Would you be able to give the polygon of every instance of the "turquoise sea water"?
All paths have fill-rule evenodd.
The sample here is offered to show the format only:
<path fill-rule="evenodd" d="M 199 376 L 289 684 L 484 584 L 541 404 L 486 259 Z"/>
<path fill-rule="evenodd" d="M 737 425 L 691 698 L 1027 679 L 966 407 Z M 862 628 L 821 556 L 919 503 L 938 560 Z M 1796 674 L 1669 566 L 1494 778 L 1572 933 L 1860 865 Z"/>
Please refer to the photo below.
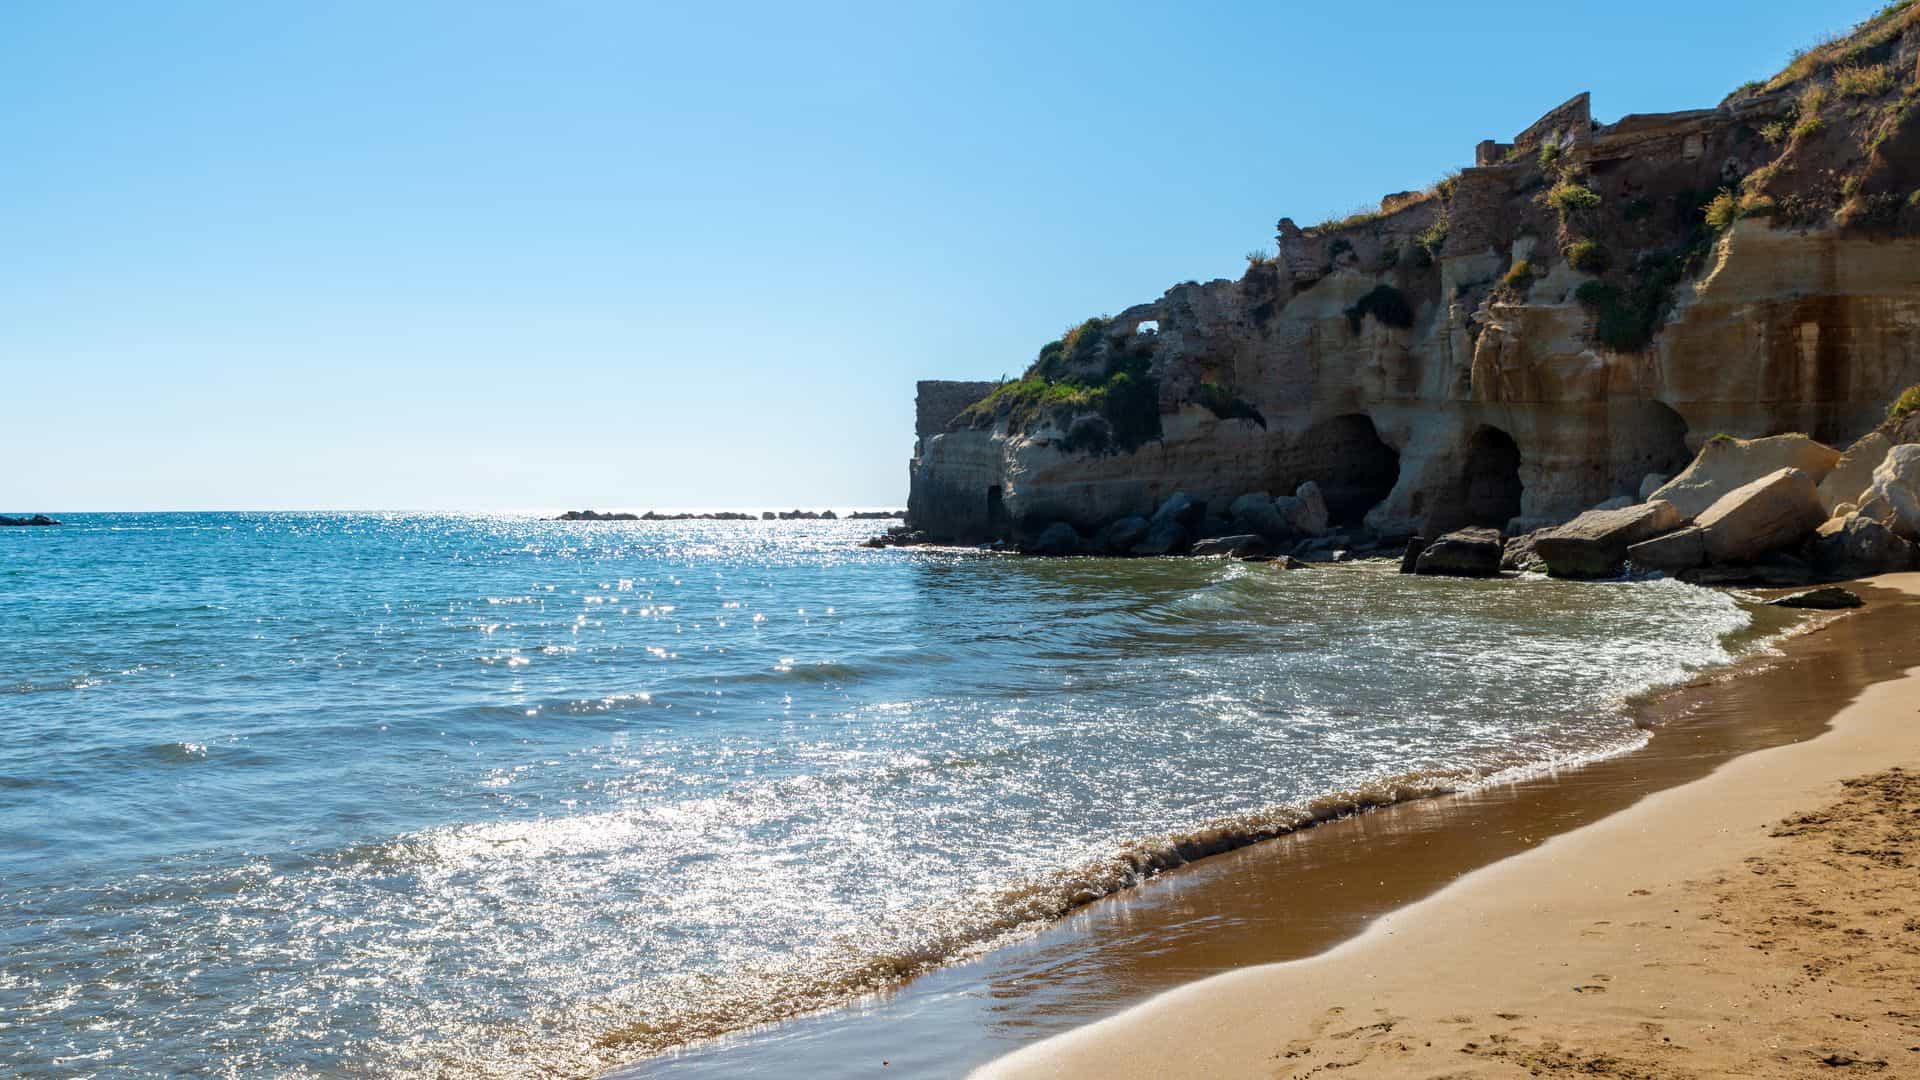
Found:
<path fill-rule="evenodd" d="M 834 1001 L 1007 939 L 1169 863 L 1365 798 L 1408 794 L 1633 745 L 1640 736 L 1618 710 L 1625 695 L 1725 660 L 1751 635 L 1752 616 L 1726 595 L 1679 585 L 1415 580 L 1367 569 L 1298 571 L 1212 561 L 1029 560 L 970 552 L 860 549 L 874 522 L 564 524 L 523 518 L 325 514 L 71 515 L 65 528 L 0 532 L 0 1072 L 29 1076 L 594 1072 L 654 1049 Z"/>

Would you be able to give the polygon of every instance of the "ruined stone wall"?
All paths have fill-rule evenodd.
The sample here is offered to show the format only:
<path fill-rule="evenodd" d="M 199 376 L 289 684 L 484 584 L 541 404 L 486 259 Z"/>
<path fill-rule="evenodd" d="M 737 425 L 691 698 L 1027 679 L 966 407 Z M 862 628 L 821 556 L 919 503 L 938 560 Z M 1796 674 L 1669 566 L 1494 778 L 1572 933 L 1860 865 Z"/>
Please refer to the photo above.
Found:
<path fill-rule="evenodd" d="M 951 422 L 960 412 L 993 392 L 999 384 L 992 381 L 967 381 L 923 380 L 916 384 L 916 437 L 921 439 L 945 431 Z"/>

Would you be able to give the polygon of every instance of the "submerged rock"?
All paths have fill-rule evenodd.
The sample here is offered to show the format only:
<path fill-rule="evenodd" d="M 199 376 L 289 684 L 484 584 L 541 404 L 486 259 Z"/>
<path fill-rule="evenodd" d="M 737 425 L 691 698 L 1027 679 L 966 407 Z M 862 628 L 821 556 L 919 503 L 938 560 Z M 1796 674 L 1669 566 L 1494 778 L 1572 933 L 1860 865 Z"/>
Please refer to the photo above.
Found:
<path fill-rule="evenodd" d="M 1500 533 L 1493 528 L 1466 528 L 1443 535 L 1420 553 L 1416 561 L 1415 572 L 1422 575 L 1489 577 L 1499 575 L 1503 549 Z"/>
<path fill-rule="evenodd" d="M 1603 506 L 1586 512 L 1566 524 L 1536 535 L 1533 544 L 1552 576 L 1587 579 L 1609 577 L 1622 571 L 1630 546 L 1679 528 L 1683 517 L 1670 501 L 1656 500 L 1614 508 Z"/>
<path fill-rule="evenodd" d="M 1767 601 L 1770 606 L 1824 610 L 1850 609 L 1864 606 L 1865 602 L 1858 594 L 1838 586 L 1827 586 L 1820 588 Z"/>

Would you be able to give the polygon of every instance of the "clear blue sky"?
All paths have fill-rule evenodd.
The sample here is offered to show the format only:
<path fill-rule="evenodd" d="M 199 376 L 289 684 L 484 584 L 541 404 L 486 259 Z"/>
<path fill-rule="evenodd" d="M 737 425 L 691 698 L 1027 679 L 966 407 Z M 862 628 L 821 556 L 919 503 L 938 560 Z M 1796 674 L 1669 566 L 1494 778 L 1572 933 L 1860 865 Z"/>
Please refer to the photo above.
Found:
<path fill-rule="evenodd" d="M 1470 3 L 1021 4 L 261 3 L 12 1 L 0 16 L 0 510 L 336 507 L 441 509 L 898 504 L 904 501 L 915 379 L 1015 374 L 1064 325 L 1155 297 L 1175 281 L 1235 276 L 1284 214 L 1306 223 L 1428 182 L 1579 90 L 1592 89 L 1597 117 L 1713 105 L 1737 84 L 1780 68 L 1791 49 L 1864 17 L 1878 0 L 1615 0 L 1609 4 Z"/>

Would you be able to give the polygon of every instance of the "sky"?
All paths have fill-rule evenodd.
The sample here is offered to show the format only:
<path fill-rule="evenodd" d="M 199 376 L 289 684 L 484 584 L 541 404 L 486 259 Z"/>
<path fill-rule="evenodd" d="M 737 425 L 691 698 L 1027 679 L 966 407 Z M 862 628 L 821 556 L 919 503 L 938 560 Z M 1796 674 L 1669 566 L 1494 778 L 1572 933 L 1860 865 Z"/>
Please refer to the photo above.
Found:
<path fill-rule="evenodd" d="M 1792 51 L 1871 14 L 1878 0 L 1615 0 L 1601 7 L 1501 0 L 1478 3 L 945 4 L 329 2 L 8 0 L 0 15 L 0 512 L 200 509 L 550 510 L 904 505 L 916 379 L 1014 376 L 1066 326 L 1155 298 L 1177 281 L 1236 277 L 1285 215 L 1307 224 L 1431 182 L 1583 89 L 1599 117 L 1712 106 L 1739 83 L 1775 72 Z"/>

